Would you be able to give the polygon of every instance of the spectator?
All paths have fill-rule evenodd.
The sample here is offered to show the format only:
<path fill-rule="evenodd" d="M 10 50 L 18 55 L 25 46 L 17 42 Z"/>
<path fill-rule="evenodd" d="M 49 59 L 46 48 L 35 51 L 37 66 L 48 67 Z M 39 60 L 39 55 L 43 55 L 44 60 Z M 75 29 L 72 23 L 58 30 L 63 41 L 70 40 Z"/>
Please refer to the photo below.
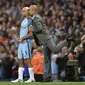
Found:
<path fill-rule="evenodd" d="M 44 57 L 42 53 L 42 47 L 38 47 L 40 48 L 35 49 L 34 53 L 35 51 L 35 53 L 32 58 L 32 61 L 31 61 L 34 68 L 35 80 L 38 82 L 42 82 L 43 80 L 44 66 Z"/>
<path fill-rule="evenodd" d="M 68 54 L 68 48 L 67 47 L 63 47 L 61 53 L 59 53 L 57 59 L 56 57 L 56 62 L 58 65 L 58 78 L 61 79 L 60 73 L 61 74 L 64 70 L 65 72 L 65 68 L 67 63 L 68 57 L 67 58 Z"/>
<path fill-rule="evenodd" d="M 2 55 L 3 61 L 2 59 L 3 67 L 3 78 L 6 79 L 11 79 L 12 77 L 12 61 L 10 60 L 10 56 L 6 53 L 8 52 L 4 52 Z"/>
<path fill-rule="evenodd" d="M 56 64 L 56 58 L 59 56 L 57 54 L 53 54 L 51 58 L 51 66 L 52 70 L 51 68 L 52 72 L 52 76 L 53 82 L 59 81 L 58 80 L 58 64 Z"/>
<path fill-rule="evenodd" d="M 85 62 L 84 64 L 85 58 L 85 45 L 84 47 L 85 44 L 85 43 L 83 44 L 80 44 L 78 54 L 79 52 L 78 58 L 80 70 L 80 76 L 85 76 Z"/>

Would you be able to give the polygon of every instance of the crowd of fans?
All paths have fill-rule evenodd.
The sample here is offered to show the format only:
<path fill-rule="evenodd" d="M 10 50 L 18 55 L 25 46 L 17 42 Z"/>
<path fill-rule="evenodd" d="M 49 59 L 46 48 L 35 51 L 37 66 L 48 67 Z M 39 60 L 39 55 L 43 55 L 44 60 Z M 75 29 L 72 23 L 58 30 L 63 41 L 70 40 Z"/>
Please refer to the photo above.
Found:
<path fill-rule="evenodd" d="M 21 10 L 24 5 L 29 6 L 27 5 L 33 4 L 37 4 L 39 7 L 39 11 L 41 15 L 45 21 L 51 34 L 53 35 L 56 40 L 56 43 L 61 41 L 67 37 L 67 35 L 72 35 L 73 38 L 74 36 L 74 42 L 76 42 L 71 44 L 73 45 L 68 48 L 69 47 L 63 47 L 59 53 L 57 54 L 52 54 L 52 68 L 53 80 L 56 81 L 62 77 L 62 73 L 65 69 L 66 64 L 69 59 L 77 59 L 78 61 L 78 63 L 79 69 L 78 69 L 80 77 L 81 76 L 85 76 L 85 0 L 0 0 L 0 78 L 3 79 L 17 78 L 18 61 L 17 56 L 17 50 L 18 44 L 16 41 L 17 37 L 19 34 L 20 24 L 21 14 Z M 33 56 L 38 50 L 36 49 L 36 45 L 33 39 L 33 50 L 35 50 L 35 49 L 37 50 L 32 52 L 34 53 Z M 43 51 L 38 51 L 41 52 Z M 69 51 L 70 49 L 70 53 Z"/>

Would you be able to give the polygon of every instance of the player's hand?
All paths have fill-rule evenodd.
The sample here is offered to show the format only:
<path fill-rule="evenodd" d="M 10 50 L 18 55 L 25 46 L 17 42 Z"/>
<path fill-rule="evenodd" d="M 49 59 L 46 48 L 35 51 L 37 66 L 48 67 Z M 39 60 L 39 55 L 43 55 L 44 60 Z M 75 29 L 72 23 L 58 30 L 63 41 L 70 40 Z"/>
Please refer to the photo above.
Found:
<path fill-rule="evenodd" d="M 31 31 L 32 33 L 33 29 L 32 26 L 29 26 L 29 31 Z"/>
<path fill-rule="evenodd" d="M 20 43 L 24 40 L 22 39 L 18 39 L 17 42 Z"/>

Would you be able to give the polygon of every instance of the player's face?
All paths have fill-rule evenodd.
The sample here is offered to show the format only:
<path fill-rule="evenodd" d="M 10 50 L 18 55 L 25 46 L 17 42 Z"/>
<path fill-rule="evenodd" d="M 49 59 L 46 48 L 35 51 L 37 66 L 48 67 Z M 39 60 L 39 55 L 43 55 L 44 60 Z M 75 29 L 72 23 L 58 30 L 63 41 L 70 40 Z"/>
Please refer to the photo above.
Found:
<path fill-rule="evenodd" d="M 22 17 L 26 17 L 27 15 L 27 11 L 28 13 L 27 9 L 23 8 L 22 11 Z"/>

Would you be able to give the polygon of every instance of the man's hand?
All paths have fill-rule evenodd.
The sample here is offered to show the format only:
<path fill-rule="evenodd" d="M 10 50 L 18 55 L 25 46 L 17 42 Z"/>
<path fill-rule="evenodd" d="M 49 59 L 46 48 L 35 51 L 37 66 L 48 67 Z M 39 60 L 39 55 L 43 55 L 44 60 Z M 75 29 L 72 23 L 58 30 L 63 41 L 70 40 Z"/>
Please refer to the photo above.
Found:
<path fill-rule="evenodd" d="M 32 32 L 33 30 L 32 25 L 31 27 L 30 25 L 28 30 Z"/>
<path fill-rule="evenodd" d="M 22 39 L 17 39 L 17 42 L 20 43 L 24 40 L 21 38 Z"/>
<path fill-rule="evenodd" d="M 69 37 L 68 35 L 66 39 L 67 41 L 68 42 L 72 42 L 70 41 L 75 42 L 74 36 L 69 35 Z"/>

